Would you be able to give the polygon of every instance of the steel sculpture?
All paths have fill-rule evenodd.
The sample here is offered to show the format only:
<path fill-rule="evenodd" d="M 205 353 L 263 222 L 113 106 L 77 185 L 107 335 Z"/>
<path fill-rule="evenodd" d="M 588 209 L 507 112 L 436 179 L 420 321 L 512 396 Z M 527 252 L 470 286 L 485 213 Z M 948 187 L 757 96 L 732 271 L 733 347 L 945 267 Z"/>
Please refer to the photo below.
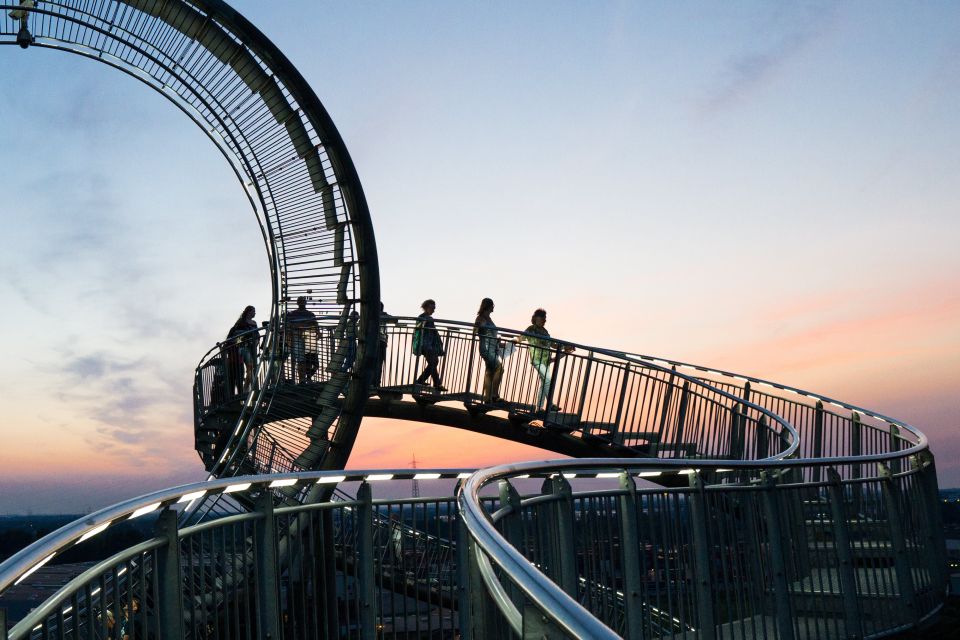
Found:
<path fill-rule="evenodd" d="M 145 83 L 182 110 L 220 150 L 243 186 L 262 234 L 268 259 L 272 291 L 271 319 L 262 346 L 259 387 L 249 394 L 236 421 L 225 429 L 228 445 L 209 466 L 212 477 L 236 474 L 247 452 L 242 443 L 260 428 L 258 409 L 271 404 L 279 369 L 270 365 L 278 361 L 290 334 L 283 318 L 299 296 L 308 297 L 308 307 L 316 313 L 335 317 L 341 336 L 341 361 L 348 346 L 344 335 L 349 324 L 356 350 L 354 363 L 333 375 L 330 384 L 338 386 L 337 401 L 297 421 L 323 435 L 324 446 L 306 468 L 341 468 L 347 459 L 359 426 L 369 370 L 374 356 L 366 346 L 377 344 L 379 285 L 375 239 L 363 190 L 347 149 L 324 107 L 304 79 L 277 47 L 247 20 L 221 0 L 55 0 L 0 3 L 0 44 L 57 49 L 105 63 Z"/>
<path fill-rule="evenodd" d="M 924 624 L 943 606 L 946 578 L 935 469 L 926 438 L 910 425 L 853 405 L 776 383 L 671 360 L 555 341 L 550 376 L 533 374 L 522 332 L 501 330 L 501 339 L 518 342 L 505 357 L 501 401 L 483 395 L 483 365 L 470 324 L 437 320 L 448 354 L 440 361 L 445 390 L 416 384 L 422 361 L 412 352 L 413 318 L 390 318 L 381 324 L 376 246 L 362 189 L 342 139 L 314 93 L 277 47 L 221 0 L 25 0 L 1 5 L 0 44 L 60 49 L 108 64 L 146 83 L 177 105 L 216 144 L 244 187 L 264 238 L 272 282 L 271 320 L 265 328 L 238 338 L 257 347 L 258 364 L 248 388 L 237 384 L 233 342 L 216 345 L 197 366 L 194 390 L 195 444 L 212 479 L 108 507 L 47 537 L 0 564 L 0 596 L 70 549 L 124 520 L 159 512 L 155 537 L 95 563 L 15 626 L 11 638 L 100 638 L 135 600 L 143 607 L 131 637 L 250 638 L 419 636 L 635 638 L 684 637 L 877 638 Z M 512 465 L 470 473 L 462 470 L 329 471 L 345 464 L 364 413 L 465 428 L 578 457 L 573 460 Z M 436 478 L 464 481 L 457 495 L 405 500 L 373 498 L 371 483 Z M 287 321 L 298 297 L 304 297 L 317 322 Z M 574 488 L 569 480 L 583 477 L 615 483 L 597 490 Z M 540 492 L 520 491 L 521 480 L 543 479 Z M 344 482 L 359 482 L 353 495 L 333 490 Z M 481 493 L 496 485 L 499 496 Z"/>

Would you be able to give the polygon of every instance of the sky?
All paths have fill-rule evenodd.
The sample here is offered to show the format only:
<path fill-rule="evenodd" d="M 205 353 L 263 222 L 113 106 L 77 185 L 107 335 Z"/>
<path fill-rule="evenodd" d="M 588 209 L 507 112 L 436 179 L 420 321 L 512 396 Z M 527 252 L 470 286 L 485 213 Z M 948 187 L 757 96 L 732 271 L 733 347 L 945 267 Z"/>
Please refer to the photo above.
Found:
<path fill-rule="evenodd" d="M 415 315 L 424 297 L 438 300 L 437 317 L 471 321 L 482 296 L 494 298 L 498 325 L 523 329 L 536 306 L 549 310 L 551 334 L 571 341 L 711 365 L 808 389 L 902 419 L 929 435 L 942 486 L 960 486 L 960 163 L 960 7 L 955 3 L 844 3 L 306 2 L 266 3 L 248 0 L 233 4 L 279 46 L 316 90 L 343 136 L 361 177 L 377 235 L 383 299 L 390 314 Z M 0 512 L 88 511 L 134 495 L 205 477 L 192 443 L 191 389 L 194 367 L 248 304 L 269 310 L 269 272 L 259 230 L 242 188 L 216 148 L 178 110 L 147 87 L 105 66 L 59 52 L 1 47 L 0 60 L 0 164 L 6 188 L 0 203 L 0 330 L 6 338 L 0 365 Z M 551 456 L 544 452 L 446 428 L 365 419 L 350 464 L 352 468 L 405 467 L 414 454 L 420 467 L 470 467 Z"/>

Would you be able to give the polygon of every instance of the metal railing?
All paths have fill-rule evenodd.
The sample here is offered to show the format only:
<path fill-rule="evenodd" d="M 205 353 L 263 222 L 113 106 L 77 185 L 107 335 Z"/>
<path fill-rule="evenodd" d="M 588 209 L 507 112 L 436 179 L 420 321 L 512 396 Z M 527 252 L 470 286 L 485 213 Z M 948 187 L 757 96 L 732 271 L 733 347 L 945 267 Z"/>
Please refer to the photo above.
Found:
<path fill-rule="evenodd" d="M 0 564 L 0 596 L 67 551 L 129 519 L 157 516 L 155 535 L 86 569 L 10 629 L 9 638 L 117 638 L 121 624 L 130 638 L 223 638 L 414 637 L 420 633 L 451 637 L 460 624 L 456 613 L 462 587 L 455 560 L 459 521 L 453 495 L 412 499 L 374 499 L 371 486 L 414 479 L 463 479 L 467 470 L 417 470 L 320 472 L 246 477 L 192 484 L 158 492 L 112 506 L 65 526 Z M 241 495 L 254 507 L 251 511 L 218 517 L 190 527 L 178 527 L 177 512 L 206 496 Z M 287 493 L 319 484 L 330 487 L 357 482 L 355 497 L 340 493 L 336 499 L 290 507 L 279 506 Z"/>
<path fill-rule="evenodd" d="M 501 369 L 496 401 L 484 395 L 486 369 L 472 325 L 448 320 L 435 320 L 444 351 L 437 359 L 442 389 L 418 382 L 427 358 L 412 351 L 417 319 L 388 317 L 382 324 L 379 351 L 369 391 L 388 401 L 406 397 L 424 405 L 440 403 L 462 407 L 465 418 L 482 414 L 501 417 L 517 425 L 533 425 L 545 430 L 542 446 L 549 448 L 552 437 L 574 438 L 599 446 L 609 446 L 620 455 L 726 459 L 754 459 L 792 455 L 799 443 L 791 425 L 777 414 L 752 402 L 748 394 L 736 394 L 670 368 L 633 359 L 619 352 L 556 340 L 544 341 L 547 346 L 531 347 L 524 332 L 501 328 L 497 352 Z M 208 467 L 220 476 L 272 468 L 263 451 L 255 446 L 264 430 L 294 458 L 290 470 L 319 467 L 347 382 L 354 373 L 348 355 L 354 337 L 342 318 L 321 318 L 315 338 L 312 332 L 298 356 L 290 347 L 291 337 L 262 329 L 255 377 L 247 392 L 237 380 L 242 367 L 235 345 L 221 344 L 206 354 L 197 368 L 194 390 L 197 448 Z M 549 351 L 549 368 L 545 376 L 532 363 L 531 350 Z M 296 358 L 310 363 L 305 377 Z"/>
<path fill-rule="evenodd" d="M 234 478 L 169 489 L 110 507 L 60 529 L 0 565 L 0 596 L 77 545 L 129 519 L 158 514 L 155 535 L 88 568 L 12 628 L 9 638 L 104 638 L 125 622 L 131 638 L 420 638 L 424 637 L 505 638 L 530 636 L 589 638 L 877 638 L 923 624 L 942 606 L 946 577 L 933 462 L 922 450 L 902 458 L 906 470 L 894 474 L 885 462 L 878 477 L 839 472 L 864 463 L 858 459 L 739 461 L 589 459 L 517 464 L 474 472 L 456 469 L 317 472 Z M 252 509 L 178 529 L 177 511 L 206 496 L 243 495 Z M 414 479 L 465 480 L 458 496 L 374 499 L 372 488 Z M 306 505 L 281 506 L 292 491 L 357 482 L 355 493 Z M 797 481 L 796 469 L 823 467 L 822 482 Z M 652 486 L 668 476 L 687 480 L 681 486 Z M 540 492 L 530 493 L 524 483 L 543 481 Z"/>
<path fill-rule="evenodd" d="M 232 169 L 251 206 L 264 242 L 271 286 L 270 323 L 279 327 L 296 298 L 305 297 L 311 312 L 346 317 L 358 309 L 357 343 L 376 340 L 376 318 L 368 313 L 370 305 L 379 307 L 379 278 L 374 234 L 363 190 L 343 140 L 322 104 L 298 71 L 267 37 L 223 0 L 49 0 L 41 2 L 0 1 L 0 44 L 63 51 L 98 61 L 146 84 L 181 110 L 212 141 Z M 240 418 L 197 438 L 214 476 L 242 473 L 248 422 L 269 391 L 269 376 L 254 397 L 235 384 L 239 377 L 231 370 L 230 349 L 212 361 L 196 402 L 210 401 L 201 393 L 220 394 L 223 399 L 247 395 Z M 338 465 L 344 465 L 361 417 L 356 405 L 366 399 L 365 389 L 357 388 L 335 407 L 328 407 L 325 427 L 339 431 Z M 236 437 L 235 456 L 226 455 L 226 447 L 216 448 L 221 430 Z M 275 352 L 271 344 L 264 353 Z"/>
<path fill-rule="evenodd" d="M 509 465 L 480 471 L 469 478 L 459 498 L 469 543 L 472 638 L 504 637 L 649 638 L 878 638 L 915 627 L 938 612 L 945 596 L 946 569 L 933 462 L 922 451 L 901 459 L 906 468 L 894 474 L 888 464 L 852 458 L 751 462 L 697 462 L 695 467 L 678 460 L 573 460 Z M 570 477 L 615 477 L 617 487 L 590 491 L 572 491 Z M 521 498 L 514 487 L 518 479 L 549 474 L 540 495 Z M 667 488 L 642 482 L 669 474 L 688 476 L 688 486 Z M 821 482 L 797 481 L 796 470 L 815 466 L 824 470 Z M 479 497 L 487 486 L 499 486 L 500 502 L 492 506 Z M 865 474 L 864 465 L 879 465 L 879 475 Z"/>

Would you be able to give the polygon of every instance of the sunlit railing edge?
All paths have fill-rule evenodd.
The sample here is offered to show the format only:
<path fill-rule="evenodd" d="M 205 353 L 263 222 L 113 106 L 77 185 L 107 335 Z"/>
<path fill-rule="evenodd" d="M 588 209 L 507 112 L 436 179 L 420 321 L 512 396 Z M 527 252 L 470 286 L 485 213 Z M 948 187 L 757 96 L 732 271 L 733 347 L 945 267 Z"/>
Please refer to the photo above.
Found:
<path fill-rule="evenodd" d="M 240 491 L 252 491 L 286 487 L 289 480 L 335 485 L 344 482 L 374 482 L 388 480 L 412 480 L 416 474 L 439 474 L 435 479 L 465 480 L 474 469 L 443 468 L 439 469 L 375 469 L 319 471 L 251 476 L 239 476 L 185 484 L 146 494 L 111 505 L 67 524 L 12 555 L 0 564 L 0 594 L 21 581 L 68 549 L 107 530 L 112 525 L 180 504 L 187 505 L 203 497 Z"/>

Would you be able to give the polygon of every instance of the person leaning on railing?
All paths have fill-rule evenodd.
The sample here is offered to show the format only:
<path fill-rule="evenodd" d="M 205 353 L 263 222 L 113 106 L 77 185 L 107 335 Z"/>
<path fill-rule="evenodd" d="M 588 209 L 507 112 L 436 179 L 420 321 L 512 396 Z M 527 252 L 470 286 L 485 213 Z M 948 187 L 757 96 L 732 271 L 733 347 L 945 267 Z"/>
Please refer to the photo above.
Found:
<path fill-rule="evenodd" d="M 565 345 L 561 348 L 559 344 L 551 338 L 549 332 L 545 329 L 546 311 L 539 307 L 534 312 L 531 318 L 531 325 L 525 330 L 525 334 L 514 338 L 514 342 L 518 343 L 524 339 L 529 345 L 529 353 L 532 365 L 540 378 L 541 384 L 536 406 L 538 411 L 546 408 L 547 411 L 562 411 L 561 407 L 552 403 L 547 407 L 552 383 L 552 363 L 564 354 L 574 351 L 574 347 L 570 345 Z"/>

